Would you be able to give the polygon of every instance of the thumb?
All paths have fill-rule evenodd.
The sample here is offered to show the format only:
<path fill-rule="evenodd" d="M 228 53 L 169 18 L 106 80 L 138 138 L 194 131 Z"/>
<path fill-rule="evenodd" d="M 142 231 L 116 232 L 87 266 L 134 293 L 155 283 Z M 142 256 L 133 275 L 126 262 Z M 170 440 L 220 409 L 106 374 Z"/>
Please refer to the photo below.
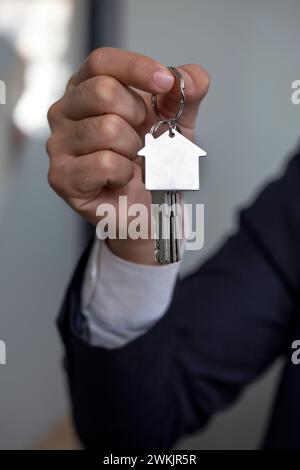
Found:
<path fill-rule="evenodd" d="M 193 130 L 195 125 L 198 109 L 201 102 L 206 95 L 208 91 L 210 80 L 208 73 L 204 68 L 197 64 L 189 64 L 185 65 L 179 66 L 177 68 L 182 75 L 185 85 L 184 93 L 185 95 L 185 100 L 184 111 L 181 118 L 178 125 L 189 130 Z M 178 108 L 180 100 L 180 91 L 179 80 L 175 79 L 173 89 L 168 94 L 157 96 L 158 108 L 163 116 L 167 118 L 173 117 Z"/>

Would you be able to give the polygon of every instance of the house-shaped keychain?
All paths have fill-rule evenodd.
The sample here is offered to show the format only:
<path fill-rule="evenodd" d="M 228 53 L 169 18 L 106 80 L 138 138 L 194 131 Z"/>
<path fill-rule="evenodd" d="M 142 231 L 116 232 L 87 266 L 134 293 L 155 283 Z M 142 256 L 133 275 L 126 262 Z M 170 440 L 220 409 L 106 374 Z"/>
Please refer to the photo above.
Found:
<path fill-rule="evenodd" d="M 171 136 L 169 130 L 155 139 L 151 133 L 146 134 L 145 139 L 145 145 L 137 154 L 145 157 L 145 177 L 144 175 L 145 186 L 147 190 L 199 190 L 199 157 L 206 156 L 206 152 L 188 139 L 184 137 L 181 133 L 174 129 Z"/>

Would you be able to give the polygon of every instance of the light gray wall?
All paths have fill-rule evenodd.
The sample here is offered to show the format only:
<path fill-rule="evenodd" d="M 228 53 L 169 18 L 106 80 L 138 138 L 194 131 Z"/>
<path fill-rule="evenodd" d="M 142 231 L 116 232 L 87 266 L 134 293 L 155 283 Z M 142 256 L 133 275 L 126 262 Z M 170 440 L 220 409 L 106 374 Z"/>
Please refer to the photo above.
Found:
<path fill-rule="evenodd" d="M 0 336 L 7 344 L 7 365 L 0 368 L 0 449 L 26 448 L 41 437 L 54 423 L 66 413 L 66 403 L 62 370 L 61 365 L 62 349 L 55 326 L 55 320 L 63 294 L 76 260 L 83 244 L 80 238 L 81 231 L 76 217 L 47 187 L 46 176 L 48 163 L 43 141 L 29 142 L 21 156 L 22 160 L 15 172 L 14 177 L 1 218 L 0 243 L 0 293 L 1 303 Z"/>
<path fill-rule="evenodd" d="M 7 364 L 0 367 L 0 449 L 21 449 L 30 447 L 47 433 L 53 425 L 67 413 L 68 407 L 64 375 L 61 363 L 63 351 L 55 325 L 55 320 L 74 266 L 85 244 L 81 222 L 66 204 L 53 193 L 48 186 L 47 180 L 48 158 L 45 151 L 45 138 L 32 137 L 25 142 L 25 148 L 15 160 L 10 172 L 8 182 L 5 186 L 5 195 L 1 191 L 0 213 L 0 339 L 6 341 L 7 351 Z M 74 35 L 72 54 L 68 60 L 75 70 L 85 54 L 85 33 L 86 3 L 81 0 L 76 0 L 76 13 L 73 25 Z M 13 151 L 1 143 L 0 150 L 0 158 L 5 158 L 4 151 L 9 152 L 8 158 L 13 160 Z M 0 56 L 0 72 L 7 69 L 3 56 Z M 0 108 L 1 117 L 5 111 Z"/>
<path fill-rule="evenodd" d="M 201 189 L 199 193 L 189 195 L 187 199 L 205 203 L 205 249 L 197 255 L 189 251 L 183 267 L 187 270 L 207 256 L 234 225 L 235 209 L 246 203 L 268 178 L 281 169 L 283 162 L 295 146 L 300 133 L 299 126 L 300 108 L 291 104 L 291 82 L 299 78 L 300 4 L 298 0 L 197 0 L 123 0 L 122 46 L 154 57 L 168 65 L 197 62 L 208 68 L 212 81 L 209 95 L 201 107 L 198 124 L 198 136 L 200 144 L 208 151 L 208 156 L 201 164 Z M 256 445 L 260 437 L 277 373 L 276 367 L 263 381 L 250 388 L 238 406 L 216 419 L 209 431 L 182 445 L 204 448 L 251 448 Z"/>

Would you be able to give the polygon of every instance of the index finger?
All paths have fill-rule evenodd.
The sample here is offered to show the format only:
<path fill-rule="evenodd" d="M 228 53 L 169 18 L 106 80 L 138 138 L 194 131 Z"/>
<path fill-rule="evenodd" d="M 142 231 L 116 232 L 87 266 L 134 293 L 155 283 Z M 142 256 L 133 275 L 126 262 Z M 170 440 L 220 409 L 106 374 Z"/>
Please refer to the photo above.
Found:
<path fill-rule="evenodd" d="M 150 93 L 165 93 L 172 89 L 174 82 L 174 77 L 167 67 L 153 59 L 136 53 L 114 48 L 105 47 L 94 50 L 87 58 L 80 69 L 77 75 L 73 79 L 73 84 L 77 85 L 83 81 L 98 75 L 108 75 L 118 80 L 127 86 L 131 86 Z"/>

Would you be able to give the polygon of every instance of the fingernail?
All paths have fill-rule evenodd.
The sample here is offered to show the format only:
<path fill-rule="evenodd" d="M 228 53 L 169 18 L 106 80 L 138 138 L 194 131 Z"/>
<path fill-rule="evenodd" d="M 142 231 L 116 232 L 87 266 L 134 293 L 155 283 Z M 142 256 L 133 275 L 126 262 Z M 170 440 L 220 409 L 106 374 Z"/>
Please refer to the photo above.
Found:
<path fill-rule="evenodd" d="M 170 90 L 173 85 L 174 81 L 174 77 L 172 73 L 167 70 L 161 69 L 155 72 L 153 76 L 153 81 L 157 88 L 163 91 Z"/>

